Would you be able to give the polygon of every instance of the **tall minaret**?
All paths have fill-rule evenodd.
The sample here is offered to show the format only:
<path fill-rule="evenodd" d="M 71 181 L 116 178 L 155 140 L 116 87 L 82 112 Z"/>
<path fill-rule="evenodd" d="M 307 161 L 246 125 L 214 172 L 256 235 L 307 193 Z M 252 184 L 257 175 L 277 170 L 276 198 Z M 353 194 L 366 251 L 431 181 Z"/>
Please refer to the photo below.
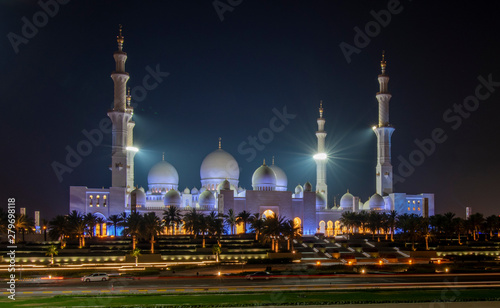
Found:
<path fill-rule="evenodd" d="M 317 120 L 318 126 L 318 130 L 316 133 L 318 140 L 318 152 L 314 156 L 317 166 L 317 174 L 316 191 L 320 192 L 324 195 L 326 203 L 328 205 L 327 199 L 328 193 L 326 179 L 326 169 L 327 161 L 328 157 L 325 151 L 325 138 L 327 134 L 324 129 L 325 121 L 323 117 L 323 112 L 322 101 L 320 101 L 320 105 L 319 112 L 320 116 Z"/>
<path fill-rule="evenodd" d="M 393 168 L 391 164 L 391 137 L 395 129 L 389 124 L 389 102 L 392 96 L 388 91 L 388 86 L 389 76 L 385 74 L 386 67 L 385 55 L 383 51 L 381 65 L 381 74 L 377 77 L 380 85 L 380 91 L 375 95 L 379 103 L 379 123 L 372 128 L 377 136 L 377 155 L 376 178 L 376 191 L 379 195 L 384 196 L 393 192 Z"/>
<path fill-rule="evenodd" d="M 125 63 L 127 58 L 127 54 L 123 50 L 124 37 L 122 35 L 122 28 L 120 24 L 119 36 L 117 36 L 118 50 L 113 54 L 116 64 L 116 70 L 111 74 L 114 84 L 114 105 L 113 109 L 108 111 L 108 115 L 112 122 L 112 163 L 110 168 L 112 172 L 112 187 L 126 187 L 128 192 L 134 188 L 133 159 L 136 151 L 132 151 L 133 139 L 132 131 L 135 124 L 132 120 L 133 109 L 130 105 L 130 97 L 127 98 L 126 88 L 126 84 L 129 78 L 129 74 L 125 70 Z M 128 146 L 130 151 L 127 149 Z"/>

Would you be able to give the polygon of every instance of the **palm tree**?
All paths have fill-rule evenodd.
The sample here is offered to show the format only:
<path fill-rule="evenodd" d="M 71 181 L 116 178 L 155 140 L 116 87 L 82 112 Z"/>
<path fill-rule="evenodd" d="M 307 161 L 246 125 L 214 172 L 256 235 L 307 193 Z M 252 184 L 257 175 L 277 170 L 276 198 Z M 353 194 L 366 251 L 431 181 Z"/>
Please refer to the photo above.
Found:
<path fill-rule="evenodd" d="M 24 243 L 24 235 L 26 231 L 30 232 L 34 229 L 35 225 L 34 220 L 26 215 L 22 214 L 17 215 L 16 213 L 15 218 L 14 226 L 17 231 L 17 232 L 22 234 L 22 240 Z"/>
<path fill-rule="evenodd" d="M 347 228 L 348 232 L 348 234 L 351 233 L 353 233 L 353 228 L 355 224 L 355 217 L 356 213 L 348 211 L 347 212 L 343 212 L 340 219 L 340 222 L 343 227 Z"/>
<path fill-rule="evenodd" d="M 420 218 L 421 217 L 416 214 L 410 214 L 404 213 L 406 214 L 400 215 L 398 217 L 398 221 L 399 229 L 400 227 L 403 231 L 406 238 L 412 241 L 412 250 L 415 250 L 415 241 L 417 240 L 421 224 Z"/>
<path fill-rule="evenodd" d="M 430 229 L 429 218 L 424 217 L 420 217 L 420 222 L 418 227 L 419 229 L 419 233 L 424 237 L 426 246 L 426 250 L 429 250 L 429 238 L 433 236 L 432 235 L 433 232 L 431 227 Z"/>
<path fill-rule="evenodd" d="M 205 248 L 206 240 L 206 236 L 208 232 L 208 217 L 201 213 L 202 214 L 198 215 L 197 221 L 198 231 L 199 232 L 202 234 L 202 248 Z"/>
<path fill-rule="evenodd" d="M 182 222 L 182 218 L 180 210 L 177 206 L 171 205 L 167 207 L 167 210 L 164 210 L 163 216 L 163 220 L 165 227 L 169 228 L 170 226 L 171 230 L 171 234 L 173 235 L 175 226 L 180 224 Z"/>
<path fill-rule="evenodd" d="M 70 233 L 68 224 L 68 220 L 66 216 L 60 215 L 58 215 L 52 219 L 49 223 L 49 236 L 53 239 L 59 239 L 60 243 L 61 249 L 65 246 L 64 240 L 65 236 L 69 234 Z"/>
<path fill-rule="evenodd" d="M 294 238 L 299 234 L 300 228 L 295 223 L 292 219 L 287 219 L 284 223 L 282 227 L 282 234 L 286 237 L 287 241 L 287 250 L 290 251 L 293 246 L 292 243 Z"/>
<path fill-rule="evenodd" d="M 368 226 L 372 233 L 372 240 L 374 240 L 375 234 L 380 229 L 381 225 L 382 215 L 379 213 L 374 211 L 370 211 L 368 215 L 368 223 L 367 221 Z M 379 240 L 380 242 L 380 237 Z"/>
<path fill-rule="evenodd" d="M 238 214 L 236 218 L 236 222 L 243 225 L 243 233 L 246 233 L 247 229 L 247 225 L 250 221 L 251 215 L 251 213 L 244 210 Z"/>
<path fill-rule="evenodd" d="M 260 215 L 259 213 L 254 213 L 250 218 L 250 223 L 252 228 L 255 232 L 256 237 L 255 238 L 256 241 L 259 240 L 259 237 L 262 232 L 264 228 L 264 221 Z"/>
<path fill-rule="evenodd" d="M 147 237 L 150 238 L 151 250 L 151 254 L 154 254 L 154 250 L 155 236 L 159 234 L 161 232 L 162 228 L 160 219 L 159 219 L 154 212 L 152 212 L 143 215 L 142 224 L 142 228 L 144 232 L 143 234 Z"/>
<path fill-rule="evenodd" d="M 199 217 L 201 214 L 197 212 L 196 208 L 192 208 L 191 210 L 186 213 L 183 217 L 184 227 L 186 231 L 186 232 L 190 233 L 194 235 L 194 238 L 196 238 L 200 231 L 199 222 Z"/>
<path fill-rule="evenodd" d="M 491 215 L 486 218 L 485 225 L 486 229 L 489 230 L 489 234 L 490 240 L 493 236 L 493 232 L 500 229 L 500 217 L 496 215 Z"/>
<path fill-rule="evenodd" d="M 231 234 L 234 235 L 235 233 L 235 227 L 237 223 L 237 220 L 233 209 L 229 209 L 227 215 L 225 215 L 225 221 L 228 226 L 229 224 Z"/>
<path fill-rule="evenodd" d="M 216 262 L 219 262 L 219 256 L 221 252 L 221 248 L 219 244 L 216 244 L 212 246 L 212 252 L 216 257 Z"/>
<path fill-rule="evenodd" d="M 124 218 L 120 215 L 110 215 L 108 219 L 109 220 L 109 224 L 113 226 L 114 228 L 114 235 L 117 236 L 117 227 L 120 223 L 124 221 Z"/>
<path fill-rule="evenodd" d="M 126 220 L 124 223 L 125 228 L 124 230 L 124 234 L 126 235 L 130 235 L 132 238 L 132 249 L 135 250 L 137 241 L 137 236 L 139 236 L 141 232 L 142 222 L 143 217 L 138 213 L 134 211 L 128 216 L 127 216 Z"/>
<path fill-rule="evenodd" d="M 449 212 L 448 212 L 443 215 L 443 226 L 442 228 L 445 234 L 446 239 L 448 239 L 448 237 L 452 237 L 454 231 L 454 227 L 452 222 L 454 217 L 455 217 L 455 213 Z"/>
<path fill-rule="evenodd" d="M 274 216 L 267 217 L 264 221 L 264 229 L 263 233 L 267 239 L 271 241 L 271 250 L 278 252 L 279 248 L 279 242 L 281 238 L 284 222 L 284 217 L 280 216 L 281 217 Z"/>
<path fill-rule="evenodd" d="M 141 254 L 141 250 L 138 248 L 133 248 L 133 250 L 131 252 L 131 256 L 135 258 L 135 265 L 137 268 L 138 264 L 138 258 Z M 133 212 L 131 213 L 135 213 L 137 212 Z"/>
<path fill-rule="evenodd" d="M 79 238 L 79 248 L 81 248 L 85 247 L 85 241 L 84 236 L 86 228 L 86 222 L 83 215 L 82 215 L 75 210 L 73 210 L 67 217 L 68 225 L 69 231 L 70 229 L 70 234 L 75 236 Z"/>
<path fill-rule="evenodd" d="M 363 230 L 363 234 L 367 233 L 366 232 L 366 225 L 368 224 L 369 220 L 369 212 L 365 211 L 367 210 L 363 210 L 358 213 L 356 213 L 355 212 L 354 217 L 356 217 L 355 221 L 357 226 L 362 228 Z"/>
<path fill-rule="evenodd" d="M 397 223 L 397 212 L 394 210 L 392 210 L 387 216 L 387 223 L 390 228 L 391 232 L 391 242 L 395 241 L 394 240 L 394 234 Z"/>
<path fill-rule="evenodd" d="M 485 220 L 483 214 L 479 213 L 475 213 L 475 214 L 469 216 L 469 220 L 470 227 L 473 233 L 473 238 L 475 242 L 476 240 L 476 234 L 480 231 L 483 224 Z"/>
<path fill-rule="evenodd" d="M 216 239 L 219 246 L 221 246 L 221 237 L 224 231 L 224 227 L 223 216 L 222 214 L 214 211 L 212 211 L 207 217 L 207 224 L 208 234 Z"/>
<path fill-rule="evenodd" d="M 56 246 L 54 245 L 50 245 L 52 246 L 49 246 L 45 254 L 46 255 L 51 257 L 51 265 L 55 264 L 54 263 L 54 255 L 58 255 L 58 251 Z"/>
<path fill-rule="evenodd" d="M 464 233 L 466 228 L 465 224 L 465 220 L 459 217 L 455 217 L 452 221 L 454 228 L 455 233 L 457 234 L 458 240 L 459 245 L 462 245 L 461 240 L 461 233 Z"/>
<path fill-rule="evenodd" d="M 95 214 L 91 213 L 87 213 L 84 217 L 84 221 L 87 226 L 87 233 L 91 236 L 89 237 L 94 237 L 95 234 L 94 231 L 97 224 L 97 217 Z"/>

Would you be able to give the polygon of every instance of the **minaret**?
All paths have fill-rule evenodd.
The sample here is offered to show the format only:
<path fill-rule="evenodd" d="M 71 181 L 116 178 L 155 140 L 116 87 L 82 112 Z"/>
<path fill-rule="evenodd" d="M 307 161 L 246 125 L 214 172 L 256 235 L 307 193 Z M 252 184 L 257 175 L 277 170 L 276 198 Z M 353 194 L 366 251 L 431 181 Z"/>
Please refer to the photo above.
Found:
<path fill-rule="evenodd" d="M 323 112 L 322 101 L 320 101 L 320 105 L 319 112 L 320 116 L 317 120 L 318 126 L 318 130 L 316 133 L 318 140 L 318 151 L 314 156 L 317 166 L 317 174 L 316 191 L 323 194 L 325 198 L 326 204 L 328 204 L 328 192 L 326 180 L 326 169 L 327 161 L 328 157 L 325 151 L 325 138 L 327 134 L 324 129 L 325 121 L 323 117 Z"/>
<path fill-rule="evenodd" d="M 385 55 L 383 51 L 381 65 L 381 74 L 377 77 L 380 85 L 380 91 L 375 95 L 379 103 L 379 123 L 372 128 L 377 136 L 377 155 L 376 178 L 376 191 L 379 195 L 384 196 L 393 193 L 393 168 L 391 164 L 391 137 L 395 129 L 389 124 L 389 102 L 392 96 L 388 91 L 388 85 L 389 77 L 386 73 L 386 66 Z"/>
<path fill-rule="evenodd" d="M 127 148 L 126 146 L 127 154 L 127 163 L 128 161 L 127 170 L 127 192 L 130 192 L 135 187 L 134 180 L 134 158 L 137 152 L 137 148 L 134 147 L 133 134 L 133 130 L 135 126 L 135 122 L 131 118 L 127 124 Z M 130 88 L 128 88 L 127 97 L 126 95 L 127 105 L 127 111 L 133 115 L 133 108 L 131 105 L 131 99 Z"/>
<path fill-rule="evenodd" d="M 127 97 L 126 90 L 126 84 L 129 78 L 129 74 L 125 70 L 125 63 L 127 58 L 127 54 L 123 50 L 124 37 L 122 35 L 122 28 L 120 24 L 119 36 L 117 36 L 118 50 L 113 54 L 116 64 L 116 70 L 111 74 L 114 84 L 114 104 L 113 109 L 108 111 L 108 115 L 112 122 L 112 163 L 110 168 L 112 172 L 112 187 L 124 187 L 129 191 L 133 189 L 134 185 L 133 164 L 133 160 L 135 153 L 133 150 L 127 151 L 127 147 L 132 150 L 133 138 L 132 131 L 135 124 L 132 120 L 133 109 L 130 105 L 130 97 Z"/>

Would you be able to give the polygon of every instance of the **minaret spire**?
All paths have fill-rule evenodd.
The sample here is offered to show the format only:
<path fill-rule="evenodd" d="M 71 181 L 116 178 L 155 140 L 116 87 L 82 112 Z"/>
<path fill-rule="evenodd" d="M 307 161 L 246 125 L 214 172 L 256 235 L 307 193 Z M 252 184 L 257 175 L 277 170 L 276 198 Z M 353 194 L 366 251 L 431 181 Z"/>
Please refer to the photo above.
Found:
<path fill-rule="evenodd" d="M 117 36 L 118 50 L 114 52 L 113 56 L 116 64 L 115 71 L 112 72 L 111 77 L 114 83 L 114 100 L 113 109 L 107 112 L 112 122 L 112 162 L 111 166 L 112 176 L 112 187 L 125 187 L 128 193 L 134 186 L 134 158 L 136 151 L 126 149 L 133 149 L 133 129 L 135 124 L 132 119 L 133 109 L 130 105 L 131 98 L 130 93 L 127 96 L 127 89 L 126 85 L 130 76 L 125 70 L 125 63 L 127 59 L 127 55 L 123 50 L 123 46 L 124 38 L 122 32 L 122 27 L 120 24 L 119 31 L 119 35 Z"/>
<path fill-rule="evenodd" d="M 393 170 L 391 162 L 391 137 L 395 129 L 389 124 L 389 103 L 392 96 L 388 90 L 389 77 L 386 73 L 386 69 L 385 50 L 382 54 L 382 59 L 380 63 L 381 67 L 381 73 L 378 77 L 379 85 L 379 91 L 376 95 L 379 105 L 379 124 L 373 128 L 378 140 L 377 145 L 376 188 L 377 193 L 383 196 L 393 193 Z"/>
<path fill-rule="evenodd" d="M 320 103 L 319 112 L 320 116 L 317 120 L 318 130 L 316 134 L 318 141 L 318 147 L 317 152 L 314 156 L 316 162 L 317 168 L 317 172 L 316 191 L 320 192 L 324 195 L 326 203 L 327 204 L 328 191 L 326 177 L 326 171 L 327 159 L 328 159 L 325 148 L 325 139 L 327 134 L 324 128 L 325 122 L 325 118 L 323 118 L 323 103 L 321 100 Z"/>
<path fill-rule="evenodd" d="M 118 50 L 121 51 L 122 51 L 124 41 L 124 37 L 122 35 L 122 26 L 120 23 L 119 28 L 119 35 L 117 36 Z"/>

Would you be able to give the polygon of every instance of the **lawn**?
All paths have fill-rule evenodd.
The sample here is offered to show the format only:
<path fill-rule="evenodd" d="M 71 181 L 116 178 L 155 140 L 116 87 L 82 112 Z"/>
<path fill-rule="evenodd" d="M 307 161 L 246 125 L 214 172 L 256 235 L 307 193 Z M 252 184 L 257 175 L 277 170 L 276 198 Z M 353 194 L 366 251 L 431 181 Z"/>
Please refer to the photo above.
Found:
<path fill-rule="evenodd" d="M 18 297 L 14 303 L 3 297 L 0 301 L 0 307 L 50 307 L 73 306 L 87 307 L 91 306 L 106 307 L 160 307 L 164 306 L 189 307 L 261 306 L 270 305 L 295 305 L 365 303 L 416 302 L 451 301 L 470 301 L 495 300 L 500 301 L 500 297 L 493 298 L 494 294 L 500 294 L 492 289 L 452 289 L 420 290 L 409 290 L 337 291 L 305 291 L 261 292 L 215 293 L 169 294 L 157 295 L 159 294 L 91 296 Z"/>

